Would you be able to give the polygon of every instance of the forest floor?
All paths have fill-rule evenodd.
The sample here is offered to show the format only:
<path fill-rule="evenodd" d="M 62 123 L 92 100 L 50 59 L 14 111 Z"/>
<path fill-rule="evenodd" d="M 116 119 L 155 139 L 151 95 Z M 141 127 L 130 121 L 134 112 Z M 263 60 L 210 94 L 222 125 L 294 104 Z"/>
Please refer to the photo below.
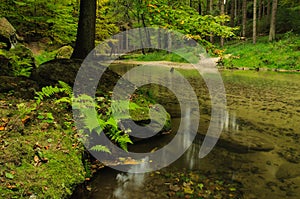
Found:
<path fill-rule="evenodd" d="M 60 198 L 65 197 L 71 194 L 75 185 L 81 183 L 85 180 L 86 170 L 82 161 L 83 145 L 77 140 L 77 136 L 71 128 L 72 120 L 70 113 L 64 110 L 62 106 L 55 104 L 52 100 L 46 101 L 41 104 L 36 106 L 35 100 L 26 100 L 9 96 L 9 94 L 0 94 L 0 141 L 1 145 L 0 152 L 1 165 L 0 170 L 0 198 L 27 198 L 35 196 L 39 198 Z"/>

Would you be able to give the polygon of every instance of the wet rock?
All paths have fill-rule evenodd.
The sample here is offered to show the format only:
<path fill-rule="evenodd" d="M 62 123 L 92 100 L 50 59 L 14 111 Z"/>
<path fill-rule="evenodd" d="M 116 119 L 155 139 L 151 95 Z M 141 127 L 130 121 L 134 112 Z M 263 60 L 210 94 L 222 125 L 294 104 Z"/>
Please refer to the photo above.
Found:
<path fill-rule="evenodd" d="M 227 133 L 222 133 L 218 143 L 221 146 L 227 149 L 237 153 L 246 153 L 258 151 L 270 151 L 274 149 L 274 145 L 270 141 L 265 138 L 259 136 L 247 134 L 245 135 L 241 133 L 242 134 L 236 134 L 232 135 Z"/>
<path fill-rule="evenodd" d="M 20 98 L 30 99 L 34 97 L 35 91 L 36 90 L 38 90 L 38 86 L 36 82 L 29 79 L 25 77 L 16 77 L 0 76 L 0 93 L 8 93 L 16 97 L 22 97 Z"/>
<path fill-rule="evenodd" d="M 278 154 L 286 160 L 292 163 L 299 163 L 300 161 L 300 154 L 298 150 L 298 149 L 291 147 L 284 149 L 278 152 Z"/>
<path fill-rule="evenodd" d="M 60 50 L 59 48 L 55 57 L 57 59 L 70 59 L 73 52 L 73 48 L 70 46 L 64 46 L 60 48 Z"/>
<path fill-rule="evenodd" d="M 285 163 L 281 165 L 276 173 L 276 178 L 279 179 L 287 179 L 294 178 L 300 176 L 300 168 L 298 164 L 289 163 Z"/>

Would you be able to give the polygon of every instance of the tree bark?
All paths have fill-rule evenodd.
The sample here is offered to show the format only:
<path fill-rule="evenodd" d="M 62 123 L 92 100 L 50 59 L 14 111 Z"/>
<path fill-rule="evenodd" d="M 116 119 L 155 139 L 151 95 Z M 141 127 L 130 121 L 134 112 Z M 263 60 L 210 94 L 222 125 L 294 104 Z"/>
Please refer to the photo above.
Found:
<path fill-rule="evenodd" d="M 219 14 L 224 15 L 225 13 L 225 1 L 224 0 L 220 0 L 221 13 Z M 221 47 L 225 46 L 224 45 L 224 39 L 225 38 L 221 37 L 220 42 Z M 222 25 L 224 25 L 223 22 Z"/>
<path fill-rule="evenodd" d="M 247 12 L 247 0 L 243 0 L 242 11 L 243 15 L 242 22 L 242 37 L 246 37 L 246 28 Z"/>
<path fill-rule="evenodd" d="M 271 8 L 271 0 L 268 0 L 267 5 L 267 17 L 269 20 Z"/>
<path fill-rule="evenodd" d="M 213 0 L 210 0 L 209 3 L 209 14 L 212 15 L 213 9 Z M 214 38 L 212 33 L 211 32 L 210 41 L 212 44 L 214 42 Z"/>
<path fill-rule="evenodd" d="M 257 16 L 257 11 L 256 13 L 257 9 L 257 0 L 254 0 L 253 3 L 253 44 L 256 44 L 256 27 L 257 29 L 256 25 L 257 19 L 256 20 Z"/>
<path fill-rule="evenodd" d="M 95 47 L 95 35 L 96 13 L 96 0 L 81 0 L 80 3 L 80 10 L 78 26 L 77 33 L 76 41 L 74 51 L 71 57 L 72 58 L 84 59 Z"/>
<path fill-rule="evenodd" d="M 230 17 L 230 26 L 233 27 L 234 27 L 235 23 L 234 24 L 235 16 L 235 6 L 236 0 L 231 0 L 231 4 Z"/>
<path fill-rule="evenodd" d="M 273 41 L 275 39 L 276 33 L 276 18 L 277 8 L 278 0 L 273 0 L 272 9 L 272 13 L 270 25 L 269 40 L 269 41 Z"/>

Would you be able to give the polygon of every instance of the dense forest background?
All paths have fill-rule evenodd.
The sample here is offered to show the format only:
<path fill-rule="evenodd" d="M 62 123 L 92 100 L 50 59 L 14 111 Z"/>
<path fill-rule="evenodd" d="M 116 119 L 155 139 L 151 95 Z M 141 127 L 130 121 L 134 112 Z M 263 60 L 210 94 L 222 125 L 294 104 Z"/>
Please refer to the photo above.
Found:
<path fill-rule="evenodd" d="M 231 38 L 235 36 L 246 38 L 254 36 L 270 35 L 270 41 L 275 38 L 274 33 L 284 33 L 289 31 L 300 32 L 300 4 L 299 0 L 256 0 L 252 1 L 242 0 L 218 1 L 220 0 L 182 0 L 178 1 L 158 0 L 151 0 L 147 1 L 139 0 L 97 0 L 96 41 L 101 41 L 118 32 L 138 27 L 149 26 L 153 26 L 172 29 L 180 31 L 190 37 L 207 44 L 207 41 L 214 43 L 221 40 L 221 46 L 223 41 L 217 37 Z M 66 45 L 74 46 L 79 13 L 80 0 L 26 0 L 22 1 L 14 0 L 4 0 L 0 2 L 1 16 L 7 18 L 16 29 L 19 36 L 23 37 L 26 42 L 30 42 L 42 40 L 49 45 L 61 46 Z M 217 25 L 226 25 L 221 28 Z"/>

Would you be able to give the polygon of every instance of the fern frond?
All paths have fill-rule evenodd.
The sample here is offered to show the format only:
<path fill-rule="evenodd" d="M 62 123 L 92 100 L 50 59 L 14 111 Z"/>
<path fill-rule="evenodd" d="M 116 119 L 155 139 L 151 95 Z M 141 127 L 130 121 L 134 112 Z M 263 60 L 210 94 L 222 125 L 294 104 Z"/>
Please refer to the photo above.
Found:
<path fill-rule="evenodd" d="M 96 145 L 90 148 L 90 150 L 91 150 L 99 152 L 103 152 L 110 153 L 111 155 L 111 151 L 105 146 L 101 145 Z"/>
<path fill-rule="evenodd" d="M 60 85 L 62 88 L 62 89 L 64 92 L 65 93 L 70 97 L 72 97 L 73 93 L 73 90 L 71 86 L 66 83 L 62 81 L 58 81 Z"/>

